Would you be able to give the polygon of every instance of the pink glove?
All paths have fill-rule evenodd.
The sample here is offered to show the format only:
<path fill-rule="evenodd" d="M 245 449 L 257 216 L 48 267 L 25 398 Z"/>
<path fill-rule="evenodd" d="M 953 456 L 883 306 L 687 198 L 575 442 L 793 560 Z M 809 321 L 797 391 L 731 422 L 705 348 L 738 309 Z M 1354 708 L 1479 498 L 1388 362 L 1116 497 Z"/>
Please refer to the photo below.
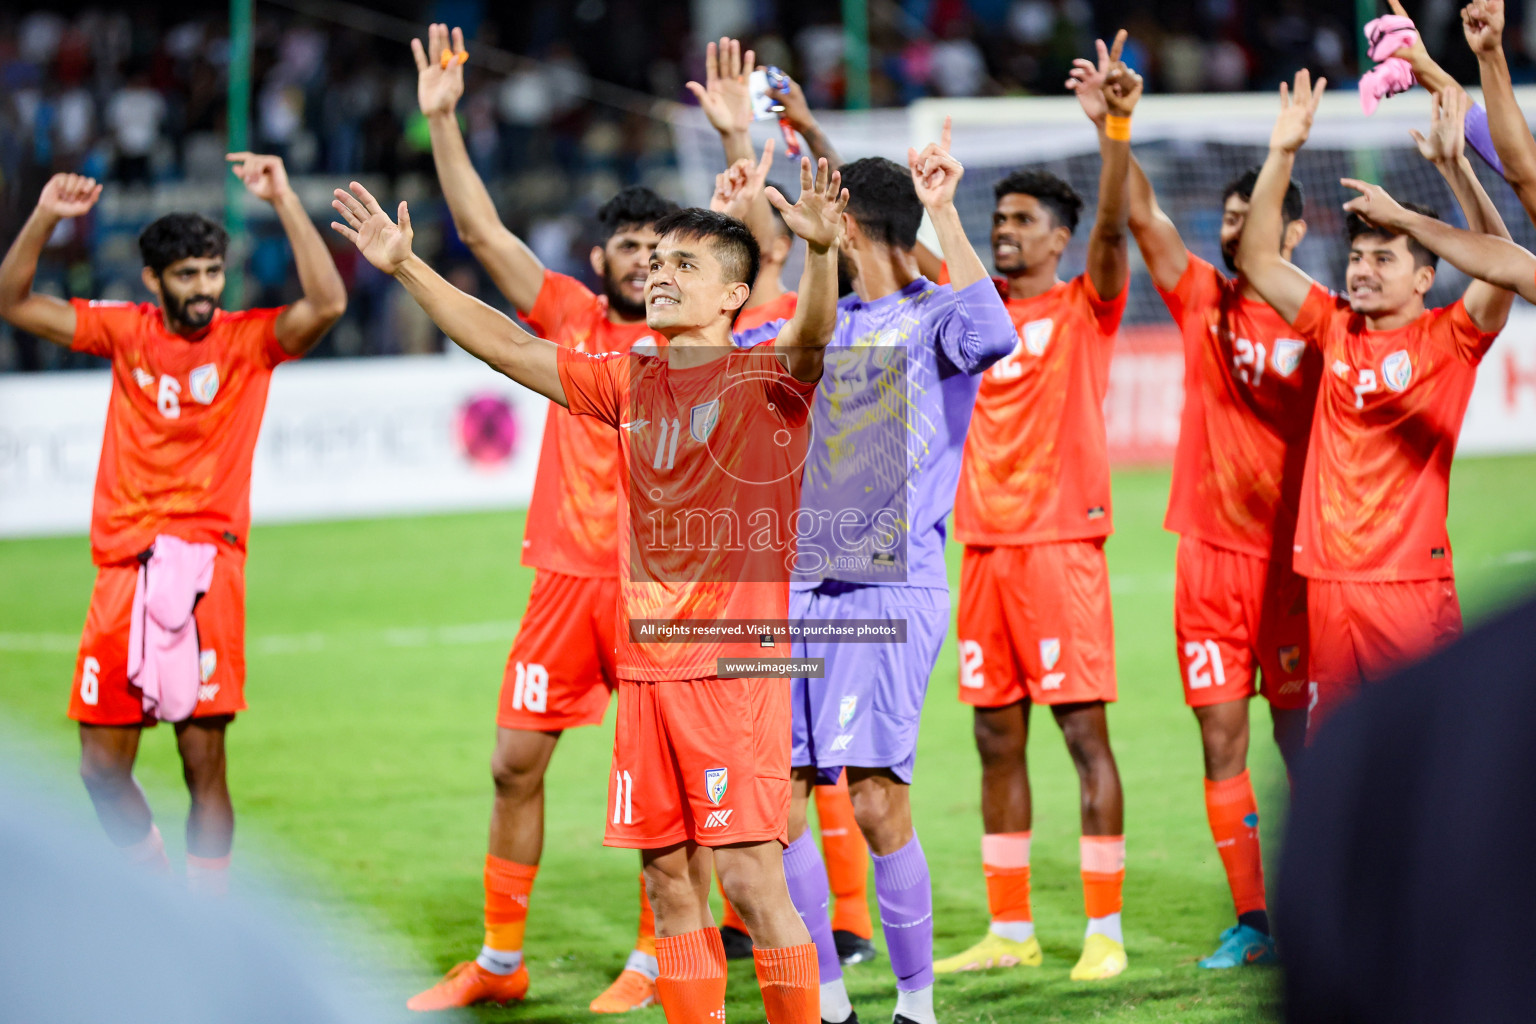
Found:
<path fill-rule="evenodd" d="M 1390 57 L 1399 50 L 1415 44 L 1418 40 L 1418 35 L 1411 19 L 1397 15 L 1386 15 L 1368 22 L 1364 27 L 1364 33 L 1370 45 L 1368 53 L 1372 61 L 1380 63 Z"/>
<path fill-rule="evenodd" d="M 1372 114 L 1382 99 L 1407 91 L 1417 83 L 1410 64 L 1400 58 L 1390 58 L 1368 71 L 1358 80 L 1362 109 L 1366 115 Z"/>

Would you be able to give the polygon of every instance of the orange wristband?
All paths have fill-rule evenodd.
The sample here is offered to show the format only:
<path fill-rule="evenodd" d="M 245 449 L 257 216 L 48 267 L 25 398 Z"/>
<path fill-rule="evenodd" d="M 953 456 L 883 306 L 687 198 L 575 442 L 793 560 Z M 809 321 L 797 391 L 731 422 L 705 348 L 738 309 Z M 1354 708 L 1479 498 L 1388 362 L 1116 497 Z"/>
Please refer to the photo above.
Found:
<path fill-rule="evenodd" d="M 1105 126 L 1105 134 L 1110 140 L 1129 142 L 1131 137 L 1131 118 L 1112 115 L 1106 115 Z"/>

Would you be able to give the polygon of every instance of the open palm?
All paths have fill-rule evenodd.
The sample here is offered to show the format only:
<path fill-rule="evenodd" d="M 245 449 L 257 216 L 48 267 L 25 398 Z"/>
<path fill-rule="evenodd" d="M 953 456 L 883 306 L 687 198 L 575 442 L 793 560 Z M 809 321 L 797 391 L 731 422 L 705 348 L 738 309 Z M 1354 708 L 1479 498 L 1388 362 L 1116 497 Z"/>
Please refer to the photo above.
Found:
<path fill-rule="evenodd" d="M 359 183 L 354 181 L 349 184 L 350 192 L 336 188 L 332 205 L 347 223 L 332 222 L 331 227 L 352 242 L 368 262 L 381 271 L 392 274 L 411 257 L 413 234 L 406 201 L 400 201 L 397 212 L 398 222 L 391 220 L 371 194 Z"/>
<path fill-rule="evenodd" d="M 1326 79 L 1321 77 L 1313 87 L 1308 70 L 1302 69 L 1296 73 L 1293 88 L 1289 89 L 1283 81 L 1280 86 L 1281 111 L 1273 128 L 1270 143 L 1271 148 L 1290 152 L 1294 152 L 1304 145 L 1308 137 L 1317 109 L 1326 86 Z"/>
<path fill-rule="evenodd" d="M 84 215 L 95 205 L 102 192 L 102 186 L 92 178 L 74 174 L 56 174 L 49 179 L 41 193 L 37 204 L 40 209 L 62 219 L 74 218 Z"/>
<path fill-rule="evenodd" d="M 421 112 L 427 116 L 452 113 L 464 91 L 464 63 L 467 58 L 462 28 L 454 27 L 451 32 L 446 24 L 437 23 L 429 26 L 428 41 L 424 49 L 420 40 L 413 39 L 411 45 L 418 72 L 418 101 Z"/>
<path fill-rule="evenodd" d="M 1430 131 L 1427 136 L 1415 130 L 1410 131 L 1422 156 L 1433 163 L 1442 164 L 1456 161 L 1463 156 L 1465 149 L 1465 120 L 1470 99 L 1458 87 L 1432 97 L 1432 119 Z"/>
<path fill-rule="evenodd" d="M 739 40 L 723 36 L 718 45 L 712 41 L 706 48 L 705 84 L 689 81 L 685 85 L 694 95 L 714 128 L 721 133 L 748 131 L 753 119 L 750 89 L 747 77 L 753 66 L 755 55 L 753 50 L 742 51 Z"/>
<path fill-rule="evenodd" d="M 848 203 L 848 191 L 842 188 L 840 171 L 829 170 L 826 158 L 818 159 L 814 177 L 809 159 L 801 158 L 801 192 L 798 202 L 791 205 L 777 189 L 771 186 L 764 191 L 768 199 L 780 212 L 787 226 L 813 249 L 823 252 L 838 242 L 841 229 L 841 217 Z"/>

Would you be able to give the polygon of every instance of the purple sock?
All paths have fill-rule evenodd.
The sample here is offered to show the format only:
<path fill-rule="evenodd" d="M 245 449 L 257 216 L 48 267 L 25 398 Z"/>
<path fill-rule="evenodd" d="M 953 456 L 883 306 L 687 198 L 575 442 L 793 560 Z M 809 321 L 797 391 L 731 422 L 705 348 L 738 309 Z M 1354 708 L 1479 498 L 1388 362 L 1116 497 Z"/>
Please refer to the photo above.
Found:
<path fill-rule="evenodd" d="M 827 872 L 820 852 L 817 848 L 811 830 L 807 830 L 784 850 L 783 863 L 791 900 L 808 929 L 817 951 L 820 983 L 824 984 L 842 978 L 842 973 L 828 914 L 830 891 Z"/>
<path fill-rule="evenodd" d="M 1503 178 L 1505 172 L 1493 143 L 1488 125 L 1486 110 L 1479 104 L 1474 102 L 1467 112 L 1464 130 L 1466 141 L 1483 160 Z"/>
<path fill-rule="evenodd" d="M 900 991 L 914 991 L 933 985 L 933 932 L 931 884 L 928 866 L 918 836 L 914 833 L 912 841 L 889 856 L 873 856 L 877 898 L 890 962 Z"/>

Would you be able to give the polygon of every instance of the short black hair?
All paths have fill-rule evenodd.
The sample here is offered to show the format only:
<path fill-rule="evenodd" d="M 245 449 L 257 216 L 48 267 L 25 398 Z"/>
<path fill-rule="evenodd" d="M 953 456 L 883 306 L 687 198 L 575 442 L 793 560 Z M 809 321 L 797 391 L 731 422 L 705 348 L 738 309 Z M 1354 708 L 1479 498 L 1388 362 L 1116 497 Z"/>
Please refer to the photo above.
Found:
<path fill-rule="evenodd" d="M 192 213 L 173 213 L 161 217 L 150 224 L 139 235 L 138 242 L 144 265 L 158 275 L 173 263 L 189 258 L 223 258 L 227 253 L 228 235 L 221 226 L 203 215 Z"/>
<path fill-rule="evenodd" d="M 1012 172 L 994 185 L 994 194 L 996 202 L 1010 194 L 1021 194 L 1031 196 L 1049 210 L 1057 225 L 1066 227 L 1070 233 L 1075 232 L 1084 203 L 1083 197 L 1063 179 L 1051 173 L 1037 169 L 1025 169 Z"/>
<path fill-rule="evenodd" d="M 755 283 L 760 269 L 761 258 L 758 243 L 745 223 L 733 217 L 701 208 L 683 208 L 663 216 L 653 225 L 659 236 L 675 235 L 682 238 L 707 241 L 720 261 L 723 274 L 728 281 L 745 283 L 750 287 Z"/>
<path fill-rule="evenodd" d="M 629 186 L 619 192 L 599 208 L 596 216 L 605 242 L 623 229 L 640 226 L 653 225 L 662 218 L 678 210 L 677 204 L 663 198 L 650 189 L 642 186 Z"/>
<path fill-rule="evenodd" d="M 1349 213 L 1346 222 L 1347 236 L 1352 246 L 1358 237 L 1368 236 L 1388 239 L 1398 237 L 1398 233 L 1375 224 L 1355 213 Z M 1408 251 L 1413 255 L 1416 267 L 1425 267 L 1436 268 L 1439 260 L 1438 256 L 1411 236 L 1407 236 Z M 1399 202 L 1404 209 L 1437 220 L 1441 219 L 1437 211 L 1429 206 L 1413 202 Z"/>
<path fill-rule="evenodd" d="M 885 158 L 867 157 L 843 165 L 840 169 L 843 185 L 850 195 L 846 209 L 866 235 L 877 242 L 903 250 L 912 250 L 916 245 L 918 229 L 923 215 L 923 207 L 913 187 L 910 169 Z"/>
<path fill-rule="evenodd" d="M 1221 202 L 1224 207 L 1228 198 L 1235 195 L 1244 202 L 1249 202 L 1261 170 L 1261 166 L 1254 166 L 1227 184 L 1222 193 Z M 1292 178 L 1289 183 L 1282 205 L 1282 220 L 1284 225 L 1303 218 L 1305 199 L 1304 191 L 1299 182 Z"/>

